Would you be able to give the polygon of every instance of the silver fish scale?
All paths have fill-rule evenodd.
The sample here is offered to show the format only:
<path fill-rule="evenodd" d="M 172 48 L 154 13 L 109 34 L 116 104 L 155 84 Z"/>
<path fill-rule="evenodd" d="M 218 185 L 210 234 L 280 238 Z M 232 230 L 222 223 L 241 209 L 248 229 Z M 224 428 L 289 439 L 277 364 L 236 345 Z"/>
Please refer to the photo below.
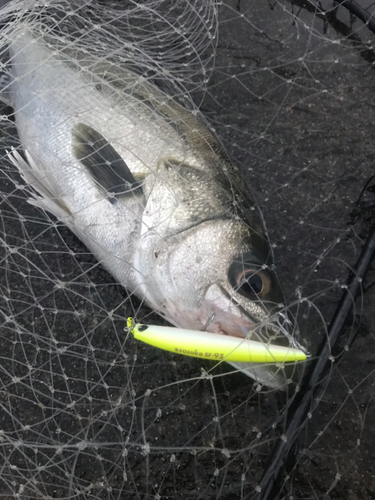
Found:
<path fill-rule="evenodd" d="M 233 209 L 232 196 L 222 187 L 213 182 L 212 177 L 183 164 L 176 164 L 166 160 L 154 176 L 148 176 L 143 185 L 146 201 L 143 217 L 143 223 L 148 229 L 158 233 L 163 238 L 169 237 L 212 218 L 221 219 L 233 218 Z"/>

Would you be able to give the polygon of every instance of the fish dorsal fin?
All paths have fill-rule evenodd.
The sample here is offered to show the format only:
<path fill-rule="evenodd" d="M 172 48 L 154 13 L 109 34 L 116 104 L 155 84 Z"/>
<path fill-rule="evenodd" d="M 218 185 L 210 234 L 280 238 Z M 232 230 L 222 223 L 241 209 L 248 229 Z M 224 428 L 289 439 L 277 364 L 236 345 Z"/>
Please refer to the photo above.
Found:
<path fill-rule="evenodd" d="M 72 214 L 62 198 L 55 194 L 53 188 L 46 175 L 42 170 L 40 170 L 28 151 L 24 152 L 26 160 L 21 156 L 19 152 L 12 148 L 11 151 L 7 153 L 10 160 L 16 167 L 26 183 L 31 186 L 35 191 L 31 193 L 33 195 L 28 200 L 29 203 L 53 214 L 60 220 L 69 225 L 69 222 L 72 218 Z"/>
<path fill-rule="evenodd" d="M 72 130 L 72 148 L 73 154 L 89 171 L 91 175 L 99 185 L 109 194 L 115 195 L 116 198 L 128 195 L 138 195 L 142 194 L 142 189 L 140 183 L 136 181 L 130 170 L 122 158 L 103 136 L 97 131 L 91 127 L 82 123 L 77 123 Z"/>

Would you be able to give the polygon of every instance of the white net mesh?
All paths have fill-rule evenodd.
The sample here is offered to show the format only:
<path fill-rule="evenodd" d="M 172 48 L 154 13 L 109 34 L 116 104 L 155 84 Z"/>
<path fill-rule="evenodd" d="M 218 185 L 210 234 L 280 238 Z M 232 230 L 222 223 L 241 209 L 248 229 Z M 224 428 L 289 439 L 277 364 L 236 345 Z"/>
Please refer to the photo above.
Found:
<path fill-rule="evenodd" d="M 252 498 L 273 445 L 287 423 L 285 413 L 293 395 L 255 385 L 251 379 L 225 365 L 179 356 L 139 344 L 123 330 L 128 315 L 150 324 L 162 321 L 142 301 L 118 284 L 71 231 L 54 217 L 27 203 L 30 193 L 6 153 L 13 147 L 20 150 L 12 109 L 4 103 L 1 116 L 0 221 L 0 498 L 219 499 Z M 373 221 L 371 189 L 356 203 L 365 183 L 373 174 L 374 34 L 343 7 L 324 2 L 188 1 L 19 1 L 4 2 L 0 10 L 2 81 L 6 93 L 8 48 L 22 21 L 37 24 L 58 44 L 94 53 L 96 57 L 130 66 L 194 112 L 201 111 L 224 145 L 261 207 L 275 252 L 277 271 L 292 311 L 296 315 L 304 344 L 313 355 L 327 332 L 327 326 Z M 293 451 L 295 459 L 277 490 L 282 498 L 372 498 L 375 487 L 373 470 L 374 304 L 371 273 L 349 319 L 337 353 L 347 350 L 355 332 L 359 335 L 339 365 L 333 362 L 321 397 L 312 406 L 308 421 Z M 371 14 L 372 4 L 362 4 Z"/>

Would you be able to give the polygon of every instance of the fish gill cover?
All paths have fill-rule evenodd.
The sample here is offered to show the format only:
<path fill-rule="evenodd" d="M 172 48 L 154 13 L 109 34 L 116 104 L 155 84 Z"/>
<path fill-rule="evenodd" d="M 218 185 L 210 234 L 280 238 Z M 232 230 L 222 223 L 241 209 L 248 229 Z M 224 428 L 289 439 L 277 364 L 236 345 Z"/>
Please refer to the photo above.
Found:
<path fill-rule="evenodd" d="M 302 381 L 302 372 L 286 392 L 270 389 L 225 364 L 184 357 L 139 344 L 123 330 L 128 316 L 147 324 L 162 324 L 161 318 L 132 292 L 119 284 L 62 221 L 28 202 L 34 191 L 26 186 L 8 153 L 13 148 L 22 153 L 9 96 L 12 69 L 8 55 L 26 25 L 45 37 L 57 57 L 85 77 L 86 85 L 97 85 L 91 57 L 112 67 L 127 67 L 150 83 L 196 115 L 200 114 L 225 148 L 263 214 L 275 257 L 275 267 L 291 316 L 297 319 L 301 343 L 314 355 L 328 331 L 328 325 L 373 223 L 374 125 L 374 35 L 341 5 L 324 2 L 188 1 L 17 1 L 1 2 L 0 60 L 3 95 L 0 142 L 1 153 L 0 356 L 0 498 L 41 499 L 53 498 L 80 499 L 252 499 L 261 494 L 259 484 L 276 443 L 284 438 L 289 412 Z M 371 269 L 336 347 L 318 394 L 309 407 L 308 417 L 272 494 L 277 498 L 373 498 L 375 487 L 374 465 L 374 297 Z M 105 82 L 118 90 L 115 70 Z M 53 133 L 53 127 L 43 123 L 46 138 Z M 56 81 L 55 95 L 67 89 Z M 371 16 L 371 3 L 359 5 Z M 191 278 L 181 273 L 181 285 Z M 32 122 L 40 126 L 36 112 Z M 72 99 L 66 92 L 60 99 Z"/>

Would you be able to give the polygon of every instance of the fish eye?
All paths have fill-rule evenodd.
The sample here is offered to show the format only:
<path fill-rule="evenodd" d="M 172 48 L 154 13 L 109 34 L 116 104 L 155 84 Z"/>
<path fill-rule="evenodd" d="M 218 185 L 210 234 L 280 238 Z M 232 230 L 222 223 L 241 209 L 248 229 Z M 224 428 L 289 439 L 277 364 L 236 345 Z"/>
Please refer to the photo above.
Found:
<path fill-rule="evenodd" d="M 263 271 L 258 269 L 243 269 L 236 277 L 236 289 L 240 294 L 252 299 L 257 297 L 261 298 L 269 291 L 271 283 L 269 276 Z"/>

